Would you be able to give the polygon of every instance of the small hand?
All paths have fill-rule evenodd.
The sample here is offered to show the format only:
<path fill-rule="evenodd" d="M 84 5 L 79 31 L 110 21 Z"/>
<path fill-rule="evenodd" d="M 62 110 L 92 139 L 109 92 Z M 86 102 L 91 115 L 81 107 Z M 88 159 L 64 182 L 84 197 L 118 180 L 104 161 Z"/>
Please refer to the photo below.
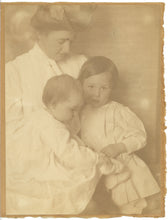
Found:
<path fill-rule="evenodd" d="M 100 153 L 99 158 L 99 164 L 101 173 L 106 175 L 114 171 L 115 167 L 113 163 L 109 157 L 102 153 Z"/>
<path fill-rule="evenodd" d="M 99 164 L 100 166 L 106 163 L 111 163 L 109 157 L 103 153 L 100 153 L 99 156 Z"/>

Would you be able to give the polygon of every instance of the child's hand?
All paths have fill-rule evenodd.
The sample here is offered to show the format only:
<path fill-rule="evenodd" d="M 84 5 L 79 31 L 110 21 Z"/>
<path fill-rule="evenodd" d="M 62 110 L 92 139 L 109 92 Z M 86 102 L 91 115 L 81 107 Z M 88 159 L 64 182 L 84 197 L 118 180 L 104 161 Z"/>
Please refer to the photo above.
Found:
<path fill-rule="evenodd" d="M 110 158 L 104 154 L 102 153 L 100 153 L 99 158 L 99 166 L 101 173 L 106 175 L 112 172 L 113 172 L 114 167 L 113 163 L 112 163 Z"/>
<path fill-rule="evenodd" d="M 99 157 L 99 161 L 100 169 L 101 173 L 106 175 L 114 173 L 114 174 L 118 173 L 122 171 L 124 166 L 121 162 L 115 159 L 110 158 L 104 154 L 102 153 L 100 153 Z"/>
<path fill-rule="evenodd" d="M 122 153 L 127 152 L 125 145 L 123 143 L 119 143 L 117 144 L 113 144 L 109 145 L 104 148 L 103 149 L 101 152 L 110 157 L 114 158 L 118 156 L 118 155 Z"/>
<path fill-rule="evenodd" d="M 99 165 L 101 166 L 105 164 L 111 164 L 111 162 L 110 158 L 103 153 L 100 153 L 99 156 Z"/>

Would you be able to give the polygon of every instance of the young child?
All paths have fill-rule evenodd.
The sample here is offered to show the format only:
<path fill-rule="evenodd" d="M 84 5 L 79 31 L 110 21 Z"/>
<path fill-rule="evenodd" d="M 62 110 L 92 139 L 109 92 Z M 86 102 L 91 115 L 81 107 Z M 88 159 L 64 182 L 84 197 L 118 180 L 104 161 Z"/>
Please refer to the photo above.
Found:
<path fill-rule="evenodd" d="M 146 133 L 143 124 L 131 110 L 123 105 L 113 101 L 111 99 L 112 92 L 118 78 L 118 72 L 116 67 L 112 61 L 105 57 L 93 57 L 87 60 L 83 65 L 80 72 L 79 79 L 82 82 L 86 104 L 85 108 L 81 111 L 81 137 L 85 144 L 93 149 L 97 152 L 102 152 L 112 158 L 115 158 L 124 164 L 125 170 L 129 171 L 130 177 L 123 179 L 123 182 L 118 182 L 117 186 L 114 187 L 114 183 L 118 178 L 113 174 L 105 176 L 105 184 L 107 188 L 111 193 L 111 197 L 112 199 L 120 209 L 121 213 L 128 214 L 140 214 L 147 205 L 146 201 L 144 198 L 152 195 L 158 193 L 160 189 L 146 164 L 137 156 L 134 153 L 145 146 L 146 142 Z"/>
<path fill-rule="evenodd" d="M 46 108 L 34 112 L 31 116 L 26 119 L 23 127 L 16 131 L 14 138 L 7 143 L 7 149 L 6 153 L 7 157 L 6 162 L 7 172 L 6 176 L 7 190 L 7 214 L 77 214 L 84 210 L 94 192 L 97 183 L 102 173 L 116 172 L 120 172 L 122 168 L 121 164 L 114 160 L 109 161 L 105 156 L 98 156 L 98 154 L 90 149 L 85 147 L 81 140 L 70 132 L 69 127 L 69 123 L 83 103 L 83 94 L 81 86 L 78 81 L 67 75 L 61 75 L 48 80 L 44 89 L 42 98 Z"/>

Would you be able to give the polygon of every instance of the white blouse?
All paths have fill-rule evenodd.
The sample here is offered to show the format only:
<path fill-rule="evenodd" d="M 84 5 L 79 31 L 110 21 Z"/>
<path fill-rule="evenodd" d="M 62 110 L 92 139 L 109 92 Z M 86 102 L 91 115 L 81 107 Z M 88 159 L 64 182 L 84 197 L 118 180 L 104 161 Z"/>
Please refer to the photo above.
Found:
<path fill-rule="evenodd" d="M 56 75 L 68 74 L 77 79 L 81 66 L 86 60 L 85 56 L 81 55 L 71 55 L 58 64 L 53 60 L 47 57 L 47 56 L 40 48 L 36 43 L 31 50 L 26 53 L 19 56 L 14 60 L 7 63 L 5 67 L 5 90 L 6 118 L 7 132 L 13 133 L 15 130 L 22 125 L 22 120 L 26 117 L 33 111 L 42 107 L 43 106 L 42 99 L 42 92 L 45 85 L 48 79 Z"/>

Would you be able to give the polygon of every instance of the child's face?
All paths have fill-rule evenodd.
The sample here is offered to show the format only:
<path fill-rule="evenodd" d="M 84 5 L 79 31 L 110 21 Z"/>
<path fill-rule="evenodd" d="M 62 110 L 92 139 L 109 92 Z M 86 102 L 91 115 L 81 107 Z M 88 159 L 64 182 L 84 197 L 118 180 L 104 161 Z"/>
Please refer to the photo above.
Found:
<path fill-rule="evenodd" d="M 110 98 L 112 91 L 112 78 L 111 73 L 107 72 L 104 72 L 97 75 L 91 76 L 89 78 L 85 79 L 83 85 L 84 95 L 86 103 L 90 104 L 95 107 L 98 107 L 103 105 L 107 103 L 110 99 Z"/>
<path fill-rule="evenodd" d="M 78 92 L 72 92 L 67 100 L 65 101 L 60 102 L 53 106 L 50 106 L 50 111 L 53 116 L 58 120 L 65 123 L 71 120 L 79 110 L 80 108 L 83 104 L 83 99 L 82 95 L 77 93 Z"/>

